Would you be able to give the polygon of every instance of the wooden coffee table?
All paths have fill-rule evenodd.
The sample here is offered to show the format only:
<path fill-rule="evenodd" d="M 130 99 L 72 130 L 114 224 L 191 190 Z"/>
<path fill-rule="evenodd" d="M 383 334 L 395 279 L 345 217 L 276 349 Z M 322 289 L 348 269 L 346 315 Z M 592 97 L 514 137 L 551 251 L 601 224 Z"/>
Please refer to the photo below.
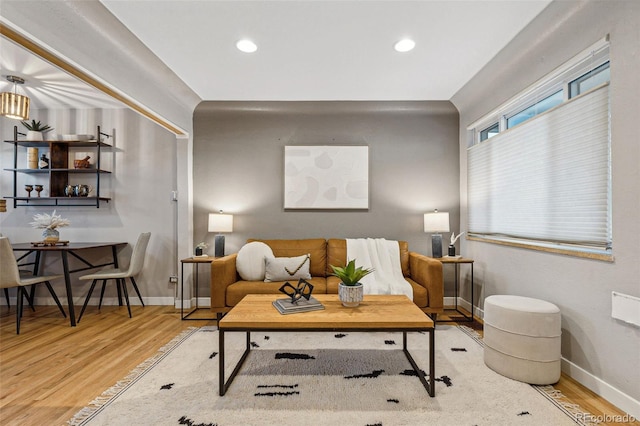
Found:
<path fill-rule="evenodd" d="M 435 347 L 434 322 L 405 295 L 365 295 L 362 303 L 356 308 L 344 308 L 336 295 L 313 295 L 325 306 L 324 310 L 284 315 L 280 314 L 272 304 L 275 299 L 284 297 L 280 295 L 263 295 L 253 294 L 246 296 L 219 321 L 219 393 L 222 397 L 226 392 L 245 361 L 251 349 L 250 332 L 255 331 L 284 332 L 289 331 L 325 331 L 373 332 L 388 331 L 403 333 L 403 351 L 419 379 L 431 397 L 435 397 Z M 226 382 L 225 380 L 224 366 L 225 356 L 224 337 L 226 332 L 246 332 L 246 349 Z M 427 332 L 429 336 L 429 370 L 427 379 L 412 357 L 407 348 L 407 332 L 420 332 Z"/>

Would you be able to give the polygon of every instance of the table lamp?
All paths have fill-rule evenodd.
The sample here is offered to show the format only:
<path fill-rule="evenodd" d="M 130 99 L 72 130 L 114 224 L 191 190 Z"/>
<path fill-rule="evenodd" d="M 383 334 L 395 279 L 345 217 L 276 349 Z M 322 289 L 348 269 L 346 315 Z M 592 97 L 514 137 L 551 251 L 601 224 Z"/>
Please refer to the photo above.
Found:
<path fill-rule="evenodd" d="M 442 232 L 449 232 L 449 212 L 439 212 L 436 208 L 433 213 L 424 213 L 424 233 L 431 233 L 432 247 L 432 256 L 435 258 L 442 258 Z"/>
<path fill-rule="evenodd" d="M 233 231 L 233 215 L 227 214 L 223 214 L 221 209 L 220 213 L 210 213 L 208 223 L 208 231 L 219 233 L 215 236 L 214 243 L 214 257 L 220 257 L 224 256 L 225 237 L 220 233 Z"/>

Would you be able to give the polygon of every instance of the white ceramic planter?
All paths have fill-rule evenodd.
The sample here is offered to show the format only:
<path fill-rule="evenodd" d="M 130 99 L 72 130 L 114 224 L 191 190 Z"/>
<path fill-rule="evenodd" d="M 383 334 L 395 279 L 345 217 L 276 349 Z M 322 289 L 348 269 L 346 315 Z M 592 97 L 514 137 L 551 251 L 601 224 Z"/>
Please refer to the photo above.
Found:
<path fill-rule="evenodd" d="M 30 141 L 41 141 L 45 138 L 43 138 L 43 133 L 39 131 L 27 131 L 26 139 Z"/>
<path fill-rule="evenodd" d="M 347 286 L 340 282 L 338 290 L 339 299 L 345 307 L 357 307 L 363 299 L 363 285 L 360 283 L 354 286 Z"/>

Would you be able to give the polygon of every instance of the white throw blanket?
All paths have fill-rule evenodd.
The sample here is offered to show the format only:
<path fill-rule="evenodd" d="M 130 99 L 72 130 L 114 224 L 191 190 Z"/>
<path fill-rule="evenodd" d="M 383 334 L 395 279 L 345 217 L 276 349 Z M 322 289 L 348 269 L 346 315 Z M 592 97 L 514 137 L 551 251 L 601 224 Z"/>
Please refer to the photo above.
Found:
<path fill-rule="evenodd" d="M 381 238 L 376 239 L 370 238 L 365 239 L 346 239 L 348 260 L 356 259 L 356 267 L 373 268 L 374 272 L 366 276 L 360 281 L 364 287 L 364 294 L 404 294 L 408 296 L 410 300 L 413 300 L 413 294 L 411 285 L 403 277 L 400 261 L 399 249 L 399 245 L 397 241 L 391 241 Z"/>

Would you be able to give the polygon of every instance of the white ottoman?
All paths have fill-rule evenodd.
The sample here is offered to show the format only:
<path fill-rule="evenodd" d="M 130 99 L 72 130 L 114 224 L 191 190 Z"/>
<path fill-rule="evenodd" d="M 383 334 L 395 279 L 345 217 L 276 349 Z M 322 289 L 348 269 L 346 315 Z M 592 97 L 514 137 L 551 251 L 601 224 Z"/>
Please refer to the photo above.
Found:
<path fill-rule="evenodd" d="M 542 385 L 555 383 L 560 379 L 561 365 L 561 317 L 559 308 L 553 304 L 545 301 L 526 297 L 506 295 L 494 295 L 486 298 L 484 304 L 484 362 L 491 369 L 509 378 L 532 384 Z"/>

